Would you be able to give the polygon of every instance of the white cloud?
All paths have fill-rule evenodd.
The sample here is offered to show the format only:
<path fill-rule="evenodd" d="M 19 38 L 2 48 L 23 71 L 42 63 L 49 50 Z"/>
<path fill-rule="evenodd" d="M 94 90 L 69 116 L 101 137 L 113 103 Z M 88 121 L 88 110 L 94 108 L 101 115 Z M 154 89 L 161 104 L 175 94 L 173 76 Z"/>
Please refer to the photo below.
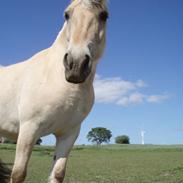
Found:
<path fill-rule="evenodd" d="M 160 103 L 170 98 L 170 95 L 166 94 L 162 95 L 152 95 L 147 97 L 147 102 L 152 103 Z"/>
<path fill-rule="evenodd" d="M 122 79 L 117 77 L 111 78 L 102 78 L 99 76 L 97 76 L 94 84 L 96 97 L 96 101 L 100 103 L 112 103 L 119 100 L 122 96 L 126 95 L 129 91 L 133 91 L 136 87 L 135 84 L 128 81 L 122 80 Z"/>
<path fill-rule="evenodd" d="M 129 97 L 130 104 L 131 103 L 138 103 L 136 104 L 141 103 L 142 103 L 144 99 L 145 96 L 142 94 L 138 92 L 134 92 L 136 93 L 132 93 Z"/>
<path fill-rule="evenodd" d="M 125 106 L 134 105 L 139 104 L 144 102 L 144 100 L 145 96 L 141 93 L 137 92 L 133 92 L 130 94 L 125 95 L 127 96 L 122 96 L 120 100 L 118 101 L 117 102 L 118 105 Z"/>
<path fill-rule="evenodd" d="M 136 82 L 136 86 L 140 88 L 147 87 L 147 85 L 143 80 L 139 80 Z"/>
<path fill-rule="evenodd" d="M 97 75 L 95 79 L 94 85 L 96 98 L 96 102 L 99 103 L 110 103 L 118 105 L 123 106 L 135 105 L 143 103 L 159 103 L 164 101 L 170 98 L 170 96 L 166 94 L 160 95 L 147 95 L 139 91 L 139 90 L 148 86 L 143 80 L 138 80 L 134 82 L 124 80 L 119 77 L 104 78 L 98 75 Z"/>

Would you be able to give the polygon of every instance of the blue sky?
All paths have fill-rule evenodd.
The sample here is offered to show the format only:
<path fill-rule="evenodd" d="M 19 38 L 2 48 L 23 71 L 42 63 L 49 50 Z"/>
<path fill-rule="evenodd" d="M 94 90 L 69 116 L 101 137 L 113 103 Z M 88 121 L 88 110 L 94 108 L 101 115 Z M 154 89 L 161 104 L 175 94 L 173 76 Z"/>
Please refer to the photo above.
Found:
<path fill-rule="evenodd" d="M 129 135 L 132 143 L 140 143 L 140 130 L 146 130 L 145 143 L 152 144 L 179 144 L 183 143 L 183 88 L 182 84 L 183 68 L 183 13 L 182 9 L 183 5 L 183 0 L 116 0 L 115 1 L 109 0 L 109 8 L 110 16 L 108 24 L 107 37 L 107 44 L 105 53 L 98 67 L 95 85 L 96 97 L 96 102 L 92 111 L 83 124 L 80 135 L 76 143 L 83 144 L 87 143 L 86 135 L 91 128 L 100 126 L 105 127 L 111 130 L 114 137 L 123 134 Z M 53 1 L 49 0 L 33 0 L 29 1 L 19 0 L 9 1 L 11 0 L 0 1 L 0 64 L 5 66 L 19 62 L 28 58 L 37 52 L 50 46 L 56 37 L 63 24 L 63 12 L 70 0 L 57 0 Z M 54 143 L 54 138 L 49 136 L 43 139 L 45 144 L 50 144 Z M 111 143 L 115 142 L 113 137 Z"/>

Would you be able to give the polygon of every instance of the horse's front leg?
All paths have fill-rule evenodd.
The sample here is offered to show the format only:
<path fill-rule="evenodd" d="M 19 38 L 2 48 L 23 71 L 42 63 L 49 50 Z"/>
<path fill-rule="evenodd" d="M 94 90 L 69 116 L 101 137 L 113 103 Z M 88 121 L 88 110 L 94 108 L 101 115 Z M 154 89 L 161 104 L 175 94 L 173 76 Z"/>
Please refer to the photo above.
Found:
<path fill-rule="evenodd" d="M 26 176 L 27 165 L 32 151 L 34 145 L 37 139 L 36 136 L 36 130 L 35 126 L 34 126 L 28 122 L 20 126 L 20 130 L 17 143 L 16 150 L 15 160 L 11 176 L 11 180 L 10 183 L 22 183 L 24 180 Z"/>
<path fill-rule="evenodd" d="M 75 141 L 79 134 L 80 130 L 80 125 L 75 128 L 71 130 L 70 131 L 70 132 L 64 135 L 60 136 L 56 136 L 56 148 L 54 157 L 53 168 L 49 179 L 50 181 L 50 183 L 62 183 L 64 179 L 66 169 L 66 165 L 69 153 L 73 146 Z"/>

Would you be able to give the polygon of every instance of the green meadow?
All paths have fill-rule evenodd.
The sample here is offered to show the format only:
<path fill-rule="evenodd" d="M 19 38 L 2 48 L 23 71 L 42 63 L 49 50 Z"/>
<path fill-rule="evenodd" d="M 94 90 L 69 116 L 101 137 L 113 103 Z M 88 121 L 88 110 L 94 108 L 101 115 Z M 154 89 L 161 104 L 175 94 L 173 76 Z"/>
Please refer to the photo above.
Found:
<path fill-rule="evenodd" d="M 139 145 L 105 145 L 100 147 L 94 146 L 75 146 L 72 151 L 68 163 L 66 177 L 64 182 L 67 183 L 183 183 L 183 145 L 169 146 L 161 146 L 147 145 L 143 146 Z M 53 147 L 35 146 L 28 168 L 28 174 L 25 183 L 46 183 L 49 175 L 53 153 Z M 0 144 L 0 157 L 10 168 L 12 167 L 15 153 L 15 145 L 4 145 Z"/>

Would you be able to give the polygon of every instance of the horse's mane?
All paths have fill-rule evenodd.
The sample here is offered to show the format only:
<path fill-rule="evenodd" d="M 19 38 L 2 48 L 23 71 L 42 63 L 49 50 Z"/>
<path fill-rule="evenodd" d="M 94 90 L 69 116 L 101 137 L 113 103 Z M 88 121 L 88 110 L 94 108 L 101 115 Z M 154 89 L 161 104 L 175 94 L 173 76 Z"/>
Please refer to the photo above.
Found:
<path fill-rule="evenodd" d="M 81 1 L 90 7 L 93 7 L 102 9 L 106 9 L 107 5 L 107 0 L 72 0 L 73 2 L 76 1 L 74 2 L 80 1 L 81 3 Z"/>

